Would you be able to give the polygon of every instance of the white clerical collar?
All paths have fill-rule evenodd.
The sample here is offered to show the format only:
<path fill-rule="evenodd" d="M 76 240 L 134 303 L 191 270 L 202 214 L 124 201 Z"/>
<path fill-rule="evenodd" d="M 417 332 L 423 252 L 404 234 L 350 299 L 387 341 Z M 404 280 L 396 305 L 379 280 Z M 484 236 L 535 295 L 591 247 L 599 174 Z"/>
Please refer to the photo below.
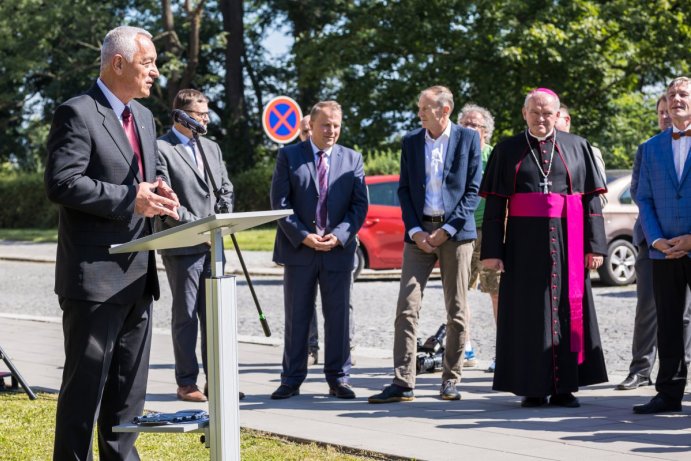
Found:
<path fill-rule="evenodd" d="M 99 87 L 103 93 L 110 105 L 113 110 L 119 119 L 123 118 L 122 117 L 122 113 L 127 106 L 120 100 L 114 94 L 99 77 L 96 82 Z"/>
<path fill-rule="evenodd" d="M 310 142 L 312 149 L 314 155 L 316 156 L 320 151 L 324 152 L 327 157 L 329 157 L 333 149 L 333 146 L 323 150 L 318 148 L 313 142 L 311 136 L 310 138 Z"/>
<path fill-rule="evenodd" d="M 445 137 L 448 138 L 450 137 L 451 127 L 451 122 L 448 122 L 446 127 L 439 137 L 436 139 L 432 138 L 428 130 L 425 130 L 425 137 L 426 141 L 433 142 L 435 142 L 440 140 Z"/>
<path fill-rule="evenodd" d="M 543 137 L 539 137 L 532 134 L 529 129 L 527 131 L 530 137 L 537 139 L 539 141 L 544 141 L 549 138 L 554 134 L 554 129 L 551 130 L 547 135 Z"/>

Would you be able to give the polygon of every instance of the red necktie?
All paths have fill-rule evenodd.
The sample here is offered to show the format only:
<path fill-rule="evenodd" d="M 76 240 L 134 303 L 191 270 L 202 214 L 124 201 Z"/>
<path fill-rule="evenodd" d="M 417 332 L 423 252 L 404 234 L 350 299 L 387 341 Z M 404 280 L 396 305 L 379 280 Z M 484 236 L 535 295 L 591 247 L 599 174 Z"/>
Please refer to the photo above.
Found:
<path fill-rule="evenodd" d="M 138 169 L 141 178 L 144 179 L 144 173 L 141 149 L 137 132 L 132 114 L 128 106 L 126 106 L 122 113 L 123 127 L 133 151 L 137 161 Z"/>
<path fill-rule="evenodd" d="M 691 129 L 684 131 L 673 132 L 672 134 L 672 138 L 675 140 L 679 140 L 681 137 L 686 136 L 691 136 Z"/>

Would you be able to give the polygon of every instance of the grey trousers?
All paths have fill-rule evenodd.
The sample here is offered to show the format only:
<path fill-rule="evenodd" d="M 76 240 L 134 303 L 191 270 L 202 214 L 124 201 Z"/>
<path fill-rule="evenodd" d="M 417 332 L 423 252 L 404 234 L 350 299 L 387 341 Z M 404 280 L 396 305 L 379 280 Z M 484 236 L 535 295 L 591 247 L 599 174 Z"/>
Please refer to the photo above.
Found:
<path fill-rule="evenodd" d="M 653 366 L 655 362 L 657 350 L 657 316 L 653 291 L 652 268 L 652 261 L 649 257 L 649 251 L 646 241 L 638 249 L 638 254 L 635 265 L 637 280 L 637 301 L 632 346 L 632 359 L 629 369 L 629 374 L 635 374 L 645 377 L 650 377 Z M 689 326 L 691 319 L 691 294 L 687 288 L 686 305 L 683 320 L 684 328 L 685 359 L 688 364 L 691 360 L 691 332 Z"/>
<path fill-rule="evenodd" d="M 210 252 L 188 255 L 162 255 L 162 260 L 164 264 L 172 295 L 172 323 L 171 327 L 175 362 L 175 377 L 177 386 L 196 385 L 199 372 L 199 362 L 196 353 L 196 347 L 198 334 L 201 330 L 201 356 L 204 373 L 207 377 L 207 351 L 205 279 L 211 277 L 211 259 Z"/>
<path fill-rule="evenodd" d="M 403 263 L 394 329 L 394 376 L 393 383 L 403 387 L 414 388 L 416 379 L 415 370 L 415 363 L 417 348 L 417 334 L 418 320 L 422 302 L 423 292 L 435 263 L 439 261 L 447 317 L 446 321 L 447 329 L 442 377 L 442 381 L 453 380 L 460 383 L 467 324 L 467 294 L 474 241 L 457 242 L 447 241 L 432 253 L 426 253 L 419 249 L 416 244 L 404 243 Z M 439 226 L 429 226 L 428 232 Z"/>

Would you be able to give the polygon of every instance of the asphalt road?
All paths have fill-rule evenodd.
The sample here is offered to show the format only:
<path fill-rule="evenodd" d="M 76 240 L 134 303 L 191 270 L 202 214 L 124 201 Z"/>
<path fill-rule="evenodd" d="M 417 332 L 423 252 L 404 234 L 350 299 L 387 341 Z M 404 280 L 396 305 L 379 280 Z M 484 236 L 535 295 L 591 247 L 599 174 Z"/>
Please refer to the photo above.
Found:
<path fill-rule="evenodd" d="M 0 313 L 8 313 L 52 317 L 59 317 L 61 313 L 53 289 L 54 265 L 47 263 L 0 261 Z M 393 323 L 398 286 L 398 280 L 363 280 L 355 283 L 353 300 L 356 330 L 354 342 L 357 346 L 356 353 L 381 353 L 390 355 L 393 341 Z M 613 375 L 626 375 L 630 358 L 631 340 L 636 299 L 635 286 L 623 287 L 607 287 L 595 283 L 594 294 L 604 351 L 609 373 Z M 494 353 L 495 329 L 489 296 L 474 290 L 468 295 L 471 308 L 471 335 L 482 366 L 491 359 Z M 252 281 L 273 334 L 272 339 L 280 342 L 283 337 L 284 328 L 282 278 L 278 277 L 258 277 Z M 434 333 L 445 318 L 440 280 L 431 280 L 427 287 L 420 319 L 420 336 L 424 338 Z M 264 337 L 249 289 L 244 279 L 238 276 L 237 283 L 238 315 L 238 334 L 243 335 Z M 162 297 L 154 305 L 154 328 L 170 329 L 170 293 L 164 273 L 159 272 L 162 290 Z"/>

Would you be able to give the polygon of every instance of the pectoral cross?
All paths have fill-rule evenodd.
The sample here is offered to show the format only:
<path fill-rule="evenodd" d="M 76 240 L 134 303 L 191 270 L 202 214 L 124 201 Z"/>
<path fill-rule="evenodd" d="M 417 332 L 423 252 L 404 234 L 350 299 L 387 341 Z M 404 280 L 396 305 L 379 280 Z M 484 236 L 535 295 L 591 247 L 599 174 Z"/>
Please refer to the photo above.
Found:
<path fill-rule="evenodd" d="M 541 185 L 543 194 L 548 194 L 549 192 L 549 186 L 553 185 L 552 184 L 552 182 L 547 180 L 547 178 L 546 177 L 543 181 L 543 182 L 538 183 L 540 187 Z"/>

